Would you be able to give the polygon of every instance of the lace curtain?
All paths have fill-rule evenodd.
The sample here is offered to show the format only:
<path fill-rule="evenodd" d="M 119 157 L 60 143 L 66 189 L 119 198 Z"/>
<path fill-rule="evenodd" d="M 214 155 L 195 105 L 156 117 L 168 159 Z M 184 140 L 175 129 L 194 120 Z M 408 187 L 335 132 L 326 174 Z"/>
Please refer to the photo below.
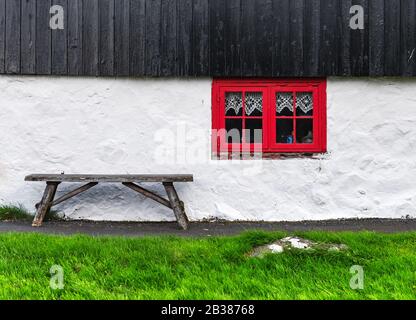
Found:
<path fill-rule="evenodd" d="M 307 113 L 313 109 L 313 103 L 312 94 L 310 93 L 304 92 L 300 92 L 296 94 L 296 108 L 297 108 L 301 109 L 303 113 Z"/>
<path fill-rule="evenodd" d="M 277 113 L 281 113 L 286 108 L 293 112 L 293 94 L 289 92 L 285 92 L 276 94 L 276 109 Z M 303 111 L 301 112 L 307 113 L 313 109 L 313 104 L 312 93 L 308 92 L 300 92 L 296 94 L 296 107 Z"/>
<path fill-rule="evenodd" d="M 242 96 L 241 92 L 228 92 L 227 94 L 226 92 L 225 111 L 225 112 L 227 115 L 230 110 L 234 110 L 235 115 L 239 115 L 240 111 L 242 107 Z"/>
<path fill-rule="evenodd" d="M 261 92 L 247 92 L 245 95 L 245 115 L 250 116 L 255 111 L 262 113 L 263 105 L 263 96 Z M 242 92 L 226 92 L 225 111 L 227 115 L 230 110 L 234 110 L 235 115 L 241 115 L 241 110 L 243 106 Z M 281 113 L 286 108 L 292 112 L 293 112 L 293 94 L 290 92 L 281 92 L 276 95 L 276 109 L 277 113 Z M 299 108 L 305 114 L 309 112 L 313 109 L 313 102 L 312 93 L 308 92 L 298 92 L 296 95 L 296 108 Z"/>
<path fill-rule="evenodd" d="M 245 95 L 245 115 L 250 116 L 256 110 L 261 113 L 263 106 L 263 97 L 261 92 L 247 92 Z M 242 108 L 242 92 L 229 92 L 226 94 L 225 109 L 227 115 L 230 110 L 234 110 L 235 115 L 239 115 Z"/>
<path fill-rule="evenodd" d="M 249 116 L 256 110 L 261 113 L 262 113 L 263 102 L 262 97 L 262 93 L 260 92 L 247 92 L 245 96 L 246 103 L 245 106 L 245 114 Z"/>

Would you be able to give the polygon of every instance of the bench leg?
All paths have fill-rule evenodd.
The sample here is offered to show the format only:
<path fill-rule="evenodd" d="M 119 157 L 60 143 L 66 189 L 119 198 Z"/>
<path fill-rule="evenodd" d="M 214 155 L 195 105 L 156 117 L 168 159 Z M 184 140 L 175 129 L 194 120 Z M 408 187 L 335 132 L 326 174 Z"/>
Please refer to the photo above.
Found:
<path fill-rule="evenodd" d="M 45 190 L 42 198 L 40 203 L 38 204 L 37 205 L 37 210 L 36 214 L 32 223 L 32 226 L 37 227 L 41 226 L 43 220 L 45 216 L 49 211 L 51 207 L 59 182 L 47 182 Z"/>
<path fill-rule="evenodd" d="M 169 199 L 171 205 L 177 220 L 178 224 L 185 230 L 187 230 L 189 222 L 184 209 L 184 205 L 182 201 L 180 201 L 180 200 L 172 182 L 164 182 L 163 184 Z"/>

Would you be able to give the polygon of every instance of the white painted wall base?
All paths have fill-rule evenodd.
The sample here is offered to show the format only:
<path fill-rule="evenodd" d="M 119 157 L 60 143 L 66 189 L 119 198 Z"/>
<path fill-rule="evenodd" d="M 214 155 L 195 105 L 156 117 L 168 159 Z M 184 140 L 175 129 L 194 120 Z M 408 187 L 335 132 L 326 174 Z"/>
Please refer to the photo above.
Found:
<path fill-rule="evenodd" d="M 416 80 L 392 79 L 328 79 L 328 153 L 317 159 L 261 160 L 236 162 L 210 160 L 211 96 L 211 79 L 188 80 L 168 79 L 115 79 L 0 76 L 0 204 L 22 204 L 31 211 L 43 192 L 44 183 L 27 183 L 23 181 L 25 175 L 38 172 L 64 173 L 194 173 L 195 183 L 178 185 L 178 192 L 185 202 L 187 212 L 191 220 L 214 218 L 269 221 L 366 217 L 400 218 L 407 215 L 416 216 Z M 92 188 L 86 193 L 57 207 L 66 216 L 73 219 L 161 221 L 174 220 L 173 213 L 151 200 L 145 200 L 128 189 L 113 185 Z M 67 185 L 61 185 L 61 192 L 69 189 Z"/>

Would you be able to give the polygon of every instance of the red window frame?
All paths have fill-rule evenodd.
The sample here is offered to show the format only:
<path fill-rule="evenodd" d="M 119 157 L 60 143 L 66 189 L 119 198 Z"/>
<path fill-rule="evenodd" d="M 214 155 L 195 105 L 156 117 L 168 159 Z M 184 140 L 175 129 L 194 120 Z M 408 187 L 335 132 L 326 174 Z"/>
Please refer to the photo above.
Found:
<path fill-rule="evenodd" d="M 254 80 L 226 79 L 214 79 L 212 85 L 212 127 L 213 131 L 212 140 L 212 150 L 214 154 L 239 150 L 253 152 L 261 150 L 264 153 L 319 153 L 326 152 L 326 79 L 258 79 Z M 242 92 L 243 104 L 245 100 L 245 92 L 262 92 L 263 98 L 263 110 L 262 115 L 257 117 L 262 119 L 263 129 L 261 144 L 245 143 L 244 136 L 240 144 L 224 143 L 225 135 L 225 120 L 231 118 L 245 118 L 243 107 L 242 116 L 231 117 L 225 115 L 225 92 Z M 297 143 L 294 137 L 294 143 L 276 143 L 276 118 L 286 119 L 293 119 L 293 127 L 292 136 L 296 135 L 296 119 L 308 118 L 313 120 L 313 143 Z M 292 116 L 276 116 L 276 92 L 291 92 L 293 96 L 293 105 L 296 106 L 296 92 L 312 92 L 313 104 L 313 112 L 312 116 L 297 116 L 295 107 Z M 243 120 L 243 130 L 245 121 Z"/>

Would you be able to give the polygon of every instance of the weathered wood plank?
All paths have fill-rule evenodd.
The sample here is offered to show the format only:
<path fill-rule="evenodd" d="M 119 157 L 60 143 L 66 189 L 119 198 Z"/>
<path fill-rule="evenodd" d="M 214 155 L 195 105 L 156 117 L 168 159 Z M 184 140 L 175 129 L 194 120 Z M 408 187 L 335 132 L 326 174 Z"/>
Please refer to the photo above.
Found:
<path fill-rule="evenodd" d="M 82 6 L 82 0 L 68 0 L 68 22 L 67 26 L 68 30 L 68 74 L 73 75 L 83 75 L 82 44 L 83 23 Z"/>
<path fill-rule="evenodd" d="M 178 10 L 177 6 L 181 4 L 181 1 L 171 0 L 163 0 L 161 8 L 161 39 L 160 44 L 161 66 L 161 76 L 171 76 L 177 74 L 177 69 L 181 64 L 178 58 L 178 27 L 181 28 L 181 23 L 177 16 L 178 14 Z M 191 53 L 189 49 L 187 53 Z M 188 74 L 189 70 L 185 73 Z M 180 49 L 183 49 L 182 45 Z"/>
<path fill-rule="evenodd" d="M 146 71 L 146 4 L 146 0 L 130 0 L 130 74 L 139 76 L 141 75 L 145 75 Z"/>
<path fill-rule="evenodd" d="M 161 72 L 161 54 L 160 50 L 161 34 L 161 0 L 146 0 L 146 16 L 145 14 L 146 22 L 146 43 L 145 63 L 146 71 L 146 75 L 151 76 L 160 76 Z"/>
<path fill-rule="evenodd" d="M 385 75 L 392 76 L 401 75 L 401 69 L 400 38 L 400 21 L 401 11 L 400 7 L 401 0 L 385 0 L 385 9 L 384 14 L 385 20 L 384 37 L 385 35 L 384 52 L 384 58 L 385 56 L 384 65 L 385 69 L 384 71 Z"/>
<path fill-rule="evenodd" d="M 351 73 L 351 29 L 349 25 L 350 23 L 350 9 L 352 5 L 352 0 L 343 0 L 339 1 L 338 14 L 337 34 L 340 40 L 338 51 L 339 60 L 338 74 L 346 75 L 350 75 Z"/>
<path fill-rule="evenodd" d="M 51 54 L 52 56 L 51 42 L 50 15 L 51 0 L 38 0 L 36 6 L 36 39 L 35 43 L 36 51 L 35 53 L 36 57 L 36 74 L 51 74 Z"/>
<path fill-rule="evenodd" d="M 240 36 L 241 28 L 241 0 L 229 0 L 225 1 L 226 7 L 225 32 L 226 63 L 224 76 L 241 76 L 241 65 L 242 65 L 240 48 L 241 34 Z"/>
<path fill-rule="evenodd" d="M 273 55 L 272 59 L 273 71 L 273 76 L 283 76 L 290 75 L 291 71 L 291 63 L 288 63 L 290 60 L 290 13 L 289 9 L 290 5 L 290 0 L 282 0 L 280 1 L 273 2 L 273 14 L 275 23 L 273 39 Z"/>
<path fill-rule="evenodd" d="M 188 228 L 189 222 L 185 212 L 184 206 L 183 202 L 179 199 L 178 195 L 173 185 L 173 183 L 165 183 L 167 182 L 163 183 L 167 194 L 175 215 L 178 223 L 182 229 L 187 230 Z"/>
<path fill-rule="evenodd" d="M 21 20 L 21 4 L 20 0 L 6 0 L 6 32 L 5 55 L 5 72 L 8 73 L 15 74 L 20 73 L 20 60 L 21 56 L 20 54 Z"/>
<path fill-rule="evenodd" d="M 273 32 L 274 26 L 273 21 L 272 0 L 255 0 L 255 30 L 256 60 L 257 60 L 255 72 L 255 76 L 265 76 L 267 77 L 272 75 L 272 66 L 273 44 Z"/>
<path fill-rule="evenodd" d="M 220 76 L 224 75 L 226 66 L 225 33 L 226 32 L 225 27 L 226 18 L 225 13 L 225 1 L 219 0 L 210 0 L 209 12 L 210 18 L 210 74 L 213 76 Z"/>
<path fill-rule="evenodd" d="M 64 18 L 64 29 L 57 29 L 51 30 L 52 42 L 52 55 L 51 70 L 52 74 L 60 75 L 64 75 L 68 73 L 67 60 L 68 62 L 68 47 L 67 43 L 68 21 L 68 8 L 67 1 L 73 1 L 71 0 L 52 0 L 52 5 L 58 5 L 63 8 Z"/>
<path fill-rule="evenodd" d="M 5 21 L 6 15 L 6 0 L 0 0 L 0 73 L 4 73 L 5 69 L 5 47 L 6 27 Z"/>
<path fill-rule="evenodd" d="M 172 207 L 171 203 L 167 200 L 163 198 L 155 193 L 150 191 L 135 184 L 131 182 L 124 182 L 123 185 L 153 200 L 171 209 L 172 209 Z"/>
<path fill-rule="evenodd" d="M 384 48 L 385 44 L 384 33 L 385 24 L 384 13 L 384 0 L 371 0 L 369 3 L 370 16 L 369 17 L 369 74 L 372 76 L 380 76 L 384 75 Z"/>
<path fill-rule="evenodd" d="M 114 74 L 114 26 L 115 4 L 115 0 L 100 0 L 99 3 L 99 65 L 99 71 L 100 75 L 106 76 L 110 76 Z"/>
<path fill-rule="evenodd" d="M 337 23 L 338 2 L 331 0 L 321 0 L 321 25 L 320 48 L 321 55 L 320 56 L 320 64 L 319 73 L 323 75 L 338 75 L 339 61 L 340 60 L 339 53 L 339 39 L 337 35 L 336 29 Z"/>
<path fill-rule="evenodd" d="M 36 57 L 35 53 L 36 29 L 36 0 L 22 0 L 21 5 L 22 5 L 21 10 L 21 49 L 21 74 L 32 74 L 36 73 Z"/>
<path fill-rule="evenodd" d="M 290 63 L 291 74 L 295 76 L 302 76 L 304 72 L 303 58 L 304 54 L 304 23 L 303 18 L 304 4 L 304 0 L 290 0 L 290 55 L 291 56 Z"/>
<path fill-rule="evenodd" d="M 351 74 L 356 76 L 369 75 L 369 46 L 369 24 L 368 15 L 369 11 L 368 0 L 353 0 L 351 5 L 360 5 L 364 10 L 364 28 L 362 31 L 361 29 L 351 30 L 351 49 L 350 53 L 351 69 Z"/>
<path fill-rule="evenodd" d="M 192 50 L 193 58 L 192 56 L 193 66 L 193 76 L 209 76 L 209 18 L 209 13 L 208 0 L 194 0 L 193 3 L 193 27 L 192 25 L 193 30 L 192 34 L 193 38 Z"/>
<path fill-rule="evenodd" d="M 130 0 L 115 0 L 115 13 L 114 36 L 114 71 L 115 75 L 122 76 L 129 76 L 130 58 Z"/>
<path fill-rule="evenodd" d="M 416 75 L 416 8 L 416 0 L 402 0 L 401 5 L 401 51 L 401 74 L 405 76 L 409 76 Z"/>
<path fill-rule="evenodd" d="M 241 0 L 241 22 L 240 20 L 241 28 L 241 48 L 240 50 L 242 62 L 241 70 L 242 68 L 242 74 L 246 76 L 254 76 L 257 68 L 257 63 L 256 52 L 257 48 L 255 44 L 255 36 L 256 38 L 255 30 L 256 24 L 254 12 L 255 12 L 255 1 L 251 0 Z M 218 44 L 213 38 L 212 30 L 210 36 L 210 47 L 211 55 L 212 57 L 212 51 L 220 50 L 214 46 Z M 212 75 L 213 66 L 211 66 L 211 73 Z M 213 63 L 212 58 L 211 59 L 211 64 Z"/>
<path fill-rule="evenodd" d="M 83 15 L 83 43 L 82 47 L 83 53 L 83 73 L 86 75 L 99 75 L 99 13 L 98 0 L 83 0 L 83 7 L 82 11 Z"/>
<path fill-rule="evenodd" d="M 59 182 L 47 182 L 45 190 L 43 196 L 39 205 L 33 221 L 31 226 L 37 227 L 41 226 L 42 223 L 44 218 L 49 211 L 51 207 Z"/>
<path fill-rule="evenodd" d="M 181 76 L 191 75 L 193 73 L 192 69 L 193 65 L 192 58 L 193 58 L 192 51 L 192 0 L 177 0 L 178 8 L 177 6 L 178 14 L 178 27 L 177 42 L 178 48 L 177 57 L 178 55 L 177 61 L 178 69 L 177 74 Z"/>
<path fill-rule="evenodd" d="M 139 174 L 127 175 L 123 174 L 119 175 L 114 174 L 110 175 L 90 174 L 32 174 L 25 177 L 25 181 L 39 181 L 62 182 L 188 182 L 193 181 L 193 175 L 189 174 Z"/>
<path fill-rule="evenodd" d="M 51 207 L 55 206 L 77 195 L 90 189 L 98 184 L 98 182 L 91 182 L 84 185 L 71 191 L 55 200 L 51 203 Z"/>
<path fill-rule="evenodd" d="M 305 0 L 304 15 L 303 17 L 304 21 L 304 41 L 303 45 L 304 57 L 303 65 L 304 69 L 304 76 L 313 76 L 318 74 L 319 68 L 319 54 L 320 32 L 320 0 Z"/>

